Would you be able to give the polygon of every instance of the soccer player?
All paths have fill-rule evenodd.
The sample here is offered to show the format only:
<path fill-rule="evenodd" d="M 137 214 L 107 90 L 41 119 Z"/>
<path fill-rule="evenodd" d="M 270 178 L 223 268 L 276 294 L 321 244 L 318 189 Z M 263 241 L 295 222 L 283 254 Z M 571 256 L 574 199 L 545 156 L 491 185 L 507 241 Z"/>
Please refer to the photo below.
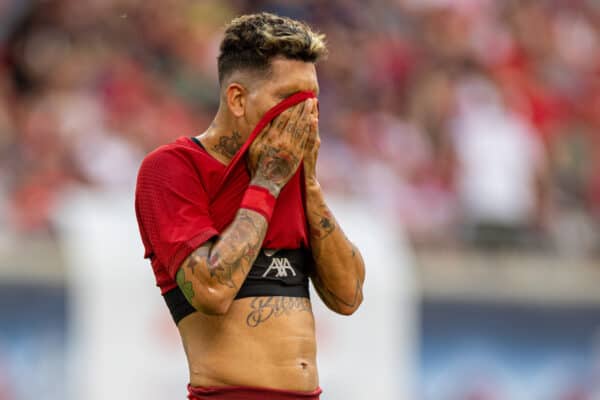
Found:
<path fill-rule="evenodd" d="M 316 362 L 315 328 L 308 288 L 309 277 L 320 297 L 331 310 L 344 315 L 351 315 L 360 306 L 365 272 L 361 253 L 346 237 L 328 208 L 316 175 L 316 164 L 319 147 L 317 95 L 319 91 L 315 63 L 327 53 L 323 35 L 314 32 L 304 23 L 267 13 L 237 17 L 226 28 L 218 59 L 220 106 L 212 124 L 198 137 L 182 137 L 149 153 L 140 167 L 136 191 L 136 211 L 146 257 L 150 259 L 156 279 L 180 333 L 189 364 L 189 399 L 318 399 L 320 394 Z"/>

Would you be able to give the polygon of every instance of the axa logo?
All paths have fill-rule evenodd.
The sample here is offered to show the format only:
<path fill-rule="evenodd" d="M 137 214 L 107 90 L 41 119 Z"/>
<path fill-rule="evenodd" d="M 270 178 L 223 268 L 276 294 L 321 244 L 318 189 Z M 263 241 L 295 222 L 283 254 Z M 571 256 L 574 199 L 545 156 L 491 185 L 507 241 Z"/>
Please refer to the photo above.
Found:
<path fill-rule="evenodd" d="M 271 262 L 269 266 L 262 276 L 263 277 L 267 277 L 270 272 L 274 270 L 277 270 L 275 277 L 281 278 L 282 277 L 288 277 L 288 271 L 290 271 L 293 276 L 297 276 L 296 275 L 295 271 L 291 265 L 288 258 L 280 258 L 274 257 Z"/>

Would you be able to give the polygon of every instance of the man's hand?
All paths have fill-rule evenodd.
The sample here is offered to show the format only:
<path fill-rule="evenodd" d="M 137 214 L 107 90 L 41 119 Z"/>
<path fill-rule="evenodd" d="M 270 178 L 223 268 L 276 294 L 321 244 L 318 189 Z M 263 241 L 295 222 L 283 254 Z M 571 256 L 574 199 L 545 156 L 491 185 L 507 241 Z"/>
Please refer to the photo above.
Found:
<path fill-rule="evenodd" d="M 278 196 L 280 191 L 295 173 L 304 155 L 312 129 L 313 114 L 316 107 L 316 100 L 309 99 L 292 107 L 281 114 L 258 136 L 250 147 L 248 157 L 249 168 L 252 176 L 252 184 L 262 186 L 268 189 L 274 196 Z"/>
<path fill-rule="evenodd" d="M 304 154 L 304 169 L 306 185 L 309 186 L 317 184 L 316 166 L 320 144 L 320 139 L 318 127 L 318 113 L 317 102 L 315 99 L 315 106 L 312 111 L 310 118 L 310 130 Z"/>

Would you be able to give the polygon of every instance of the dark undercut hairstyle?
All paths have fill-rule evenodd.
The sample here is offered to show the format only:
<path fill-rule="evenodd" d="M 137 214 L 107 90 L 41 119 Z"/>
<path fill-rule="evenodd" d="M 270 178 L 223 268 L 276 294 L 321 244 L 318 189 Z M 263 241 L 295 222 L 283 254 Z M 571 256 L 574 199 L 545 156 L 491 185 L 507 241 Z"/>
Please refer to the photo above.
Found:
<path fill-rule="evenodd" d="M 285 17 L 281 17 L 273 14 L 263 12 L 258 14 L 243 15 L 232 20 L 226 27 L 224 37 L 220 45 L 220 53 L 218 57 L 218 68 L 219 82 L 222 86 L 225 79 L 235 71 L 240 70 L 247 70 L 267 74 L 270 70 L 270 64 L 273 57 L 281 56 L 288 59 L 315 62 L 327 55 L 324 35 L 314 31 L 305 23 Z"/>

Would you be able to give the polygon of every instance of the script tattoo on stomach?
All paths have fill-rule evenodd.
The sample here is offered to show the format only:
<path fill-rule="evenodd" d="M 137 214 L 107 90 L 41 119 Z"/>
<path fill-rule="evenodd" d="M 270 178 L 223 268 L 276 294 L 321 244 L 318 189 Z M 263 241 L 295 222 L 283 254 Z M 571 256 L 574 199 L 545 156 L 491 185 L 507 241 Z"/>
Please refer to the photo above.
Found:
<path fill-rule="evenodd" d="M 283 315 L 288 315 L 294 312 L 311 312 L 311 306 L 310 302 L 307 298 L 299 297 L 291 297 L 271 296 L 269 297 L 254 297 L 250 304 L 251 312 L 247 315 L 246 322 L 249 327 L 256 327 L 273 317 L 279 317 Z"/>

